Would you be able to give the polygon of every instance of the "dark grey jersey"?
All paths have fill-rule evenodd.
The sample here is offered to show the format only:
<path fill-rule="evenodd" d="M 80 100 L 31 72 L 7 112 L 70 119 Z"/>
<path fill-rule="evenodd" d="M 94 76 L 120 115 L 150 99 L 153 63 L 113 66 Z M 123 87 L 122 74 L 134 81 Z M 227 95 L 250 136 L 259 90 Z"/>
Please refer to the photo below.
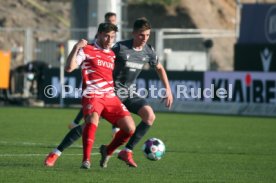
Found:
<path fill-rule="evenodd" d="M 128 88 L 133 84 L 134 84 L 136 79 L 140 73 L 145 64 L 148 63 L 153 69 L 158 63 L 158 61 L 157 56 L 152 46 L 146 44 L 141 51 L 135 51 L 133 48 L 133 41 L 132 39 L 130 40 L 122 41 L 115 44 L 113 48 L 112 49 L 114 52 L 116 56 L 115 63 L 115 67 L 113 73 L 113 78 L 115 82 L 115 88 L 117 89 L 122 87 L 124 88 Z"/>

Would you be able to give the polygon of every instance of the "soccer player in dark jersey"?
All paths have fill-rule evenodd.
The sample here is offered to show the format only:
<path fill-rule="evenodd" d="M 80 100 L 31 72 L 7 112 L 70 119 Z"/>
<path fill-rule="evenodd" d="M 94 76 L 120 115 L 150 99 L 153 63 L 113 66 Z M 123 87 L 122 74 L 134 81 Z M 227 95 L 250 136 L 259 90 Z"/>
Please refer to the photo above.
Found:
<path fill-rule="evenodd" d="M 147 43 L 150 35 L 151 27 L 150 23 L 144 18 L 140 18 L 135 21 L 133 28 L 133 39 L 119 42 L 112 48 L 115 54 L 116 54 L 115 67 L 113 74 L 115 88 L 118 92 L 121 88 L 128 90 L 135 81 L 142 69 L 145 63 L 149 63 L 151 67 L 155 69 L 161 80 L 166 90 L 165 106 L 169 108 L 172 106 L 173 100 L 171 90 L 165 69 L 163 67 L 158 61 L 156 54 L 152 46 Z M 141 122 L 137 125 L 135 133 L 128 142 L 125 148 L 118 154 L 118 158 L 126 162 L 126 164 L 132 167 L 138 167 L 132 157 L 132 151 L 135 146 L 147 132 L 152 125 L 155 119 L 155 115 L 151 107 L 144 98 L 141 97 L 134 93 L 132 93 L 125 98 L 125 96 L 121 97 L 123 104 L 127 107 L 130 112 L 137 114 L 141 117 Z M 72 144 L 81 136 L 82 130 L 81 126 L 77 126 L 69 132 L 61 143 L 52 153 L 58 152 L 60 154 L 66 148 Z M 107 157 L 103 164 L 99 164 L 103 167 L 107 167 L 108 158 Z"/>
<path fill-rule="evenodd" d="M 84 118 L 85 122 L 82 135 L 83 143 L 83 159 L 81 168 L 90 169 L 90 156 L 95 138 L 95 134 L 98 126 L 100 116 L 103 117 L 112 124 L 120 128 L 120 130 L 112 140 L 109 145 L 104 145 L 100 147 L 101 155 L 102 155 L 101 164 L 105 162 L 119 146 L 125 143 L 131 137 L 135 130 L 135 124 L 130 114 L 126 108 L 115 94 L 114 89 L 113 76 L 114 62 L 115 56 L 114 52 L 110 49 L 112 44 L 115 39 L 116 33 L 118 29 L 116 25 L 109 23 L 103 23 L 99 25 L 97 33 L 97 38 L 95 42 L 91 44 L 87 44 L 87 41 L 83 39 L 78 42 L 70 53 L 67 60 L 65 69 L 67 72 L 71 72 L 81 65 L 81 69 L 83 81 L 82 105 Z M 45 160 L 45 166 L 51 166 L 53 165 L 51 160 L 55 159 L 56 153 L 50 153 Z"/>
<path fill-rule="evenodd" d="M 156 53 L 152 47 L 147 42 L 150 36 L 151 26 L 147 19 L 143 18 L 140 18 L 135 21 L 133 28 L 133 39 L 128 40 L 119 42 L 112 48 L 116 56 L 115 64 L 115 68 L 113 74 L 115 84 L 115 88 L 118 92 L 120 89 L 124 89 L 120 91 L 128 90 L 135 81 L 138 76 L 143 68 L 144 64 L 149 63 L 151 68 L 155 69 L 163 84 L 166 90 L 166 101 L 165 105 L 170 108 L 173 102 L 173 99 L 168 79 L 164 68 L 158 61 Z M 129 95 L 126 99 L 124 96 L 121 100 L 123 102 L 130 112 L 134 113 L 140 116 L 142 121 L 138 125 L 134 134 L 129 141 L 123 150 L 118 153 L 118 158 L 125 161 L 129 166 L 137 167 L 137 165 L 134 161 L 132 157 L 132 151 L 135 146 L 147 132 L 152 125 L 155 119 L 155 115 L 151 106 L 147 102 L 146 100 L 135 93 L 129 93 Z"/>

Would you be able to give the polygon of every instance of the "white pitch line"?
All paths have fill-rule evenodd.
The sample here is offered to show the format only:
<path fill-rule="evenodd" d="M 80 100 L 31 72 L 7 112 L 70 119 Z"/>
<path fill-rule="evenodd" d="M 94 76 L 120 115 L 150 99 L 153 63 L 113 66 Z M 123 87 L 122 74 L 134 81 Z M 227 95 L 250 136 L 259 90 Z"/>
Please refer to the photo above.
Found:
<path fill-rule="evenodd" d="M 36 156 L 47 156 L 47 154 L 0 154 L 0 157 L 27 157 L 31 156 L 29 157 Z M 63 156 L 80 156 L 83 154 L 63 154 Z M 100 155 L 100 153 L 91 153 L 92 156 L 96 155 Z"/>
<path fill-rule="evenodd" d="M 52 146 L 56 147 L 60 144 L 45 144 L 41 143 L 27 142 L 14 142 L 0 141 L 0 145 L 12 145 L 17 146 L 15 145 L 22 146 L 45 146 L 43 147 L 48 146 Z M 82 145 L 72 145 L 69 147 L 82 148 Z M 96 147 L 92 147 L 97 149 L 100 147 L 94 146 Z"/>
<path fill-rule="evenodd" d="M 0 145 L 4 145 L 25 146 L 29 147 L 30 146 L 57 146 L 59 145 L 49 144 L 38 143 L 30 142 L 14 142 L 0 141 Z M 6 153 L 4 154 L 0 154 L 0 157 L 24 157 L 41 156 L 47 156 L 47 154 L 34 154 L 36 153 L 30 154 L 20 154 Z M 63 153 L 62 156 L 81 156 L 84 154 L 71 154 Z M 82 146 L 80 145 L 73 145 L 70 147 L 75 147 L 82 148 Z M 99 155 L 101 154 L 95 152 L 95 153 L 91 153 L 92 156 Z M 121 151 L 118 149 L 113 153 L 118 153 Z M 93 149 L 99 149 L 99 147 L 95 146 L 97 147 L 93 147 Z"/>
<path fill-rule="evenodd" d="M 0 154 L 0 157 L 25 157 L 40 156 L 46 156 L 49 154 Z M 62 154 L 62 156 L 81 156 L 84 154 Z M 99 153 L 91 153 L 92 156 L 99 155 L 101 154 Z M 116 154 L 120 152 L 120 150 L 115 150 L 114 154 L 115 153 Z"/>

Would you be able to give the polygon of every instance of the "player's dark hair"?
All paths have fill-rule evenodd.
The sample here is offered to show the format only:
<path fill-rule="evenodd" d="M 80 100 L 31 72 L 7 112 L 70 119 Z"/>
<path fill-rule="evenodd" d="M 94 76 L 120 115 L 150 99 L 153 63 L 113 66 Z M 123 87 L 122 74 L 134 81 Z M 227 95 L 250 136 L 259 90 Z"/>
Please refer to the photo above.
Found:
<path fill-rule="evenodd" d="M 116 13 L 112 12 L 107 12 L 104 17 L 105 18 L 105 22 L 107 22 L 108 19 L 113 16 L 116 16 Z"/>
<path fill-rule="evenodd" d="M 151 26 L 149 22 L 145 17 L 141 17 L 141 18 L 136 19 L 133 26 L 133 31 L 139 31 L 139 30 L 143 31 L 151 29 Z"/>
<path fill-rule="evenodd" d="M 98 28 L 97 34 L 98 33 L 102 33 L 103 32 L 107 33 L 113 31 L 118 32 L 118 27 L 115 25 L 111 23 L 101 23 Z"/>

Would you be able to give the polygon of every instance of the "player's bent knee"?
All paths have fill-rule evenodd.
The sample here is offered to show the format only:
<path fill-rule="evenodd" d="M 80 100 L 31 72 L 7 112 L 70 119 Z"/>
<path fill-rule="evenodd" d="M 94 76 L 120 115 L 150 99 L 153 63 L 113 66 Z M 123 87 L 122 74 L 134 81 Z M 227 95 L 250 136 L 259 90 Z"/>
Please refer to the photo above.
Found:
<path fill-rule="evenodd" d="M 128 133 L 133 134 L 134 133 L 136 129 L 135 124 L 134 126 L 130 126 L 128 130 Z"/>
<path fill-rule="evenodd" d="M 125 117 L 121 119 L 117 122 L 117 125 L 119 128 L 127 133 L 131 133 L 132 130 L 134 132 L 136 127 L 134 122 L 132 118 L 129 116 L 127 117 Z"/>
<path fill-rule="evenodd" d="M 152 125 L 154 121 L 155 121 L 156 117 L 154 113 L 153 113 L 149 116 L 149 120 Z"/>
<path fill-rule="evenodd" d="M 146 117 L 142 119 L 145 123 L 149 125 L 153 125 L 154 122 L 156 117 L 154 113 L 149 113 Z"/>
<path fill-rule="evenodd" d="M 149 125 L 152 125 L 155 119 L 156 118 L 152 108 L 149 106 L 145 106 L 141 108 L 138 112 L 139 115 L 143 121 L 144 122 Z"/>
<path fill-rule="evenodd" d="M 130 133 L 134 133 L 134 132 L 136 128 L 134 121 L 130 122 L 132 121 L 128 121 L 126 124 L 125 132 Z"/>

